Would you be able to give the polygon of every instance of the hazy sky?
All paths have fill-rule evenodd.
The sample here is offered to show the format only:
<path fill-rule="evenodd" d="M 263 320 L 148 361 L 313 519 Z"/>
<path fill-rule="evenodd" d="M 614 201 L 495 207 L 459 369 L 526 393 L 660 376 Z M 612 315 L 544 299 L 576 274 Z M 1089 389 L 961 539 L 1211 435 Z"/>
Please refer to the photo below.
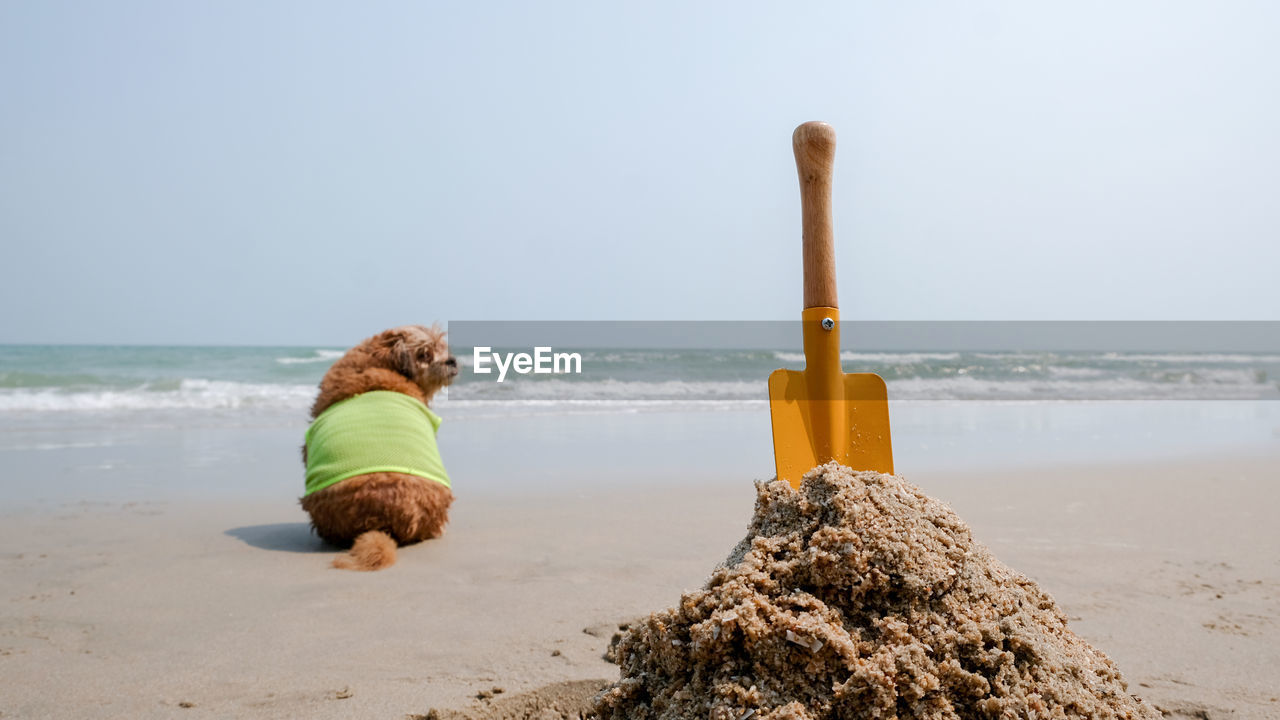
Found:
<path fill-rule="evenodd" d="M 801 305 L 798 193 L 789 135 L 800 121 L 825 119 L 839 132 L 835 185 L 838 274 L 845 317 L 868 319 L 1280 319 L 1280 3 L 1266 1 L 689 3 L 199 2 L 39 2 L 0 2 L 0 342 L 347 344 L 392 324 L 468 319 L 793 319 Z"/>

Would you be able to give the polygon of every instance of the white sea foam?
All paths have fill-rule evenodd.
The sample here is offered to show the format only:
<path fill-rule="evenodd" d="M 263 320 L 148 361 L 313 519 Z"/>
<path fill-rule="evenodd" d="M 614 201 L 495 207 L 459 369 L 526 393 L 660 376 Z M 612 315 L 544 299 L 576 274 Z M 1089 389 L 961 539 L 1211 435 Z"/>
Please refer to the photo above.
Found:
<path fill-rule="evenodd" d="M 1155 381 L 1123 376 L 1113 376 L 1089 380 L 1071 379 L 1032 379 L 1018 380 L 977 378 L 971 375 L 958 375 L 939 378 L 911 378 L 887 381 L 890 399 L 955 400 L 1136 400 L 1255 400 L 1280 398 L 1280 389 L 1274 383 L 1258 382 L 1249 372 L 1242 373 L 1189 377 L 1177 376 Z"/>
<path fill-rule="evenodd" d="M 940 353 L 920 352 L 897 353 L 893 352 L 873 353 L 842 351 L 839 356 L 842 361 L 867 362 L 886 364 L 916 364 L 933 361 L 953 361 L 960 359 L 960 354 L 955 352 Z M 773 354 L 779 361 L 789 363 L 805 363 L 804 353 L 778 351 Z"/>
<path fill-rule="evenodd" d="M 662 400 L 554 400 L 550 399 L 532 400 L 508 400 L 504 401 L 444 399 L 436 402 L 437 409 L 443 412 L 463 411 L 471 418 L 558 415 L 631 414 L 672 411 L 689 412 L 710 412 L 756 410 L 765 410 L 768 406 L 768 400 L 764 398 L 750 400 L 746 399 L 730 400 L 668 399 Z"/>
<path fill-rule="evenodd" d="M 451 400 L 553 401 L 557 402 L 610 400 L 615 401 L 676 400 L 746 400 L 767 398 L 767 387 L 764 381 L 623 381 L 612 379 L 597 381 L 571 381 L 552 379 L 534 382 L 500 384 L 480 382 L 471 382 L 451 387 L 448 391 Z"/>
<path fill-rule="evenodd" d="M 1087 367 L 1079 367 L 1049 366 L 1047 369 L 1050 374 L 1056 377 L 1065 378 L 1077 378 L 1077 379 L 1101 377 L 1107 375 L 1106 371 L 1100 369 Z"/>
<path fill-rule="evenodd" d="M 1255 369 L 1201 368 L 1191 371 L 1158 372 L 1150 376 L 1119 374 L 1091 368 L 1051 368 L 1046 376 L 1040 368 L 1030 368 L 1021 374 L 1014 369 L 999 378 L 976 376 L 964 368 L 942 377 L 887 378 L 890 398 L 962 400 L 975 399 L 1064 400 L 1161 399 L 1259 399 L 1280 398 L 1280 387 Z M 460 401 L 503 401 L 513 403 L 540 401 L 565 403 L 595 401 L 632 402 L 657 401 L 710 401 L 747 402 L 767 400 L 767 384 L 763 378 L 755 381 L 695 381 L 679 380 L 657 381 L 578 381 L 556 380 L 498 385 L 491 383 L 469 383 L 449 389 L 449 398 Z"/>
<path fill-rule="evenodd" d="M 340 358 L 344 355 L 344 351 L 317 349 L 313 355 L 305 357 L 288 357 L 274 358 L 277 363 L 288 365 L 295 364 L 307 364 L 325 362 L 331 362 Z"/>
<path fill-rule="evenodd" d="M 1210 363 L 1227 364 L 1252 364 L 1275 363 L 1280 362 L 1280 355 L 1264 355 L 1237 353 L 1232 354 L 1214 353 L 1182 353 L 1154 354 L 1120 353 L 1110 352 L 1097 356 L 1104 360 L 1114 361 L 1192 364 Z"/>
<path fill-rule="evenodd" d="M 305 408 L 314 397 L 315 387 L 304 385 L 260 384 L 198 379 L 186 379 L 175 390 L 153 390 L 145 386 L 124 390 L 101 390 L 78 392 L 68 392 L 49 389 L 17 389 L 0 391 L 0 411 L 94 411 L 183 409 L 200 410 L 254 408 L 279 409 Z"/>

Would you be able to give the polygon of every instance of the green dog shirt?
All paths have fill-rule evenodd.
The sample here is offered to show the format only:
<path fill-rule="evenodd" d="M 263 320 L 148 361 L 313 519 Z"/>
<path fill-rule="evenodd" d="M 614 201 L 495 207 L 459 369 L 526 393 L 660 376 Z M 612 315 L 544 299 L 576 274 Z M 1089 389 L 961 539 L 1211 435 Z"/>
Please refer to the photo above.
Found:
<path fill-rule="evenodd" d="M 354 476 L 377 472 L 397 472 L 426 478 L 450 487 L 450 482 L 439 454 L 435 436 L 442 419 L 418 400 L 402 393 L 387 391 L 370 391 L 336 403 L 320 414 L 307 430 L 305 440 L 307 451 L 306 496 Z"/>

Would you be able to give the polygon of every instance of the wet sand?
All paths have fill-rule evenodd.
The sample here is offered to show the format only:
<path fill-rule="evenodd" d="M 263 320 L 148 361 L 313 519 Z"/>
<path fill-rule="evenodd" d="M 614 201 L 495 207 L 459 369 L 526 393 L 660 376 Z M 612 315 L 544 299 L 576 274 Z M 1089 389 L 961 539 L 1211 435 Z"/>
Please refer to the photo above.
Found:
<path fill-rule="evenodd" d="M 744 533 L 755 497 L 749 477 L 731 485 L 691 477 L 687 488 L 571 490 L 460 495 L 447 537 L 401 551 L 397 566 L 375 574 L 349 573 L 327 567 L 334 552 L 309 535 L 305 517 L 290 499 L 67 504 L 51 510 L 0 513 L 0 711 L 3 717 L 406 717 L 451 709 L 472 717 L 512 716 L 523 695 L 549 686 L 564 695 L 590 688 L 565 682 L 617 679 L 618 668 L 601 659 L 617 622 L 672 606 L 683 591 L 698 588 Z M 1064 608 L 1072 629 L 1123 667 L 1130 689 L 1173 717 L 1272 718 L 1280 713 L 1280 525 L 1275 519 L 1280 493 L 1280 457 L 1260 457 L 975 473 L 903 473 L 926 492 L 949 503 L 1000 560 L 1036 580 Z"/>

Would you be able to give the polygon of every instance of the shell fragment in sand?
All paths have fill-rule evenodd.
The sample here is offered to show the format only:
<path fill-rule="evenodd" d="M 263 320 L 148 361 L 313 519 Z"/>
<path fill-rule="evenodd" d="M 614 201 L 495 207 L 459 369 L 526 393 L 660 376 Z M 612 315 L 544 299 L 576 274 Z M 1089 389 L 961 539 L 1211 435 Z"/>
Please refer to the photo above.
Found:
<path fill-rule="evenodd" d="M 810 650 L 810 652 L 816 653 L 823 647 L 824 643 L 816 638 L 810 639 L 797 634 L 790 630 L 787 630 L 785 636 L 786 640 L 800 646 Z"/>

